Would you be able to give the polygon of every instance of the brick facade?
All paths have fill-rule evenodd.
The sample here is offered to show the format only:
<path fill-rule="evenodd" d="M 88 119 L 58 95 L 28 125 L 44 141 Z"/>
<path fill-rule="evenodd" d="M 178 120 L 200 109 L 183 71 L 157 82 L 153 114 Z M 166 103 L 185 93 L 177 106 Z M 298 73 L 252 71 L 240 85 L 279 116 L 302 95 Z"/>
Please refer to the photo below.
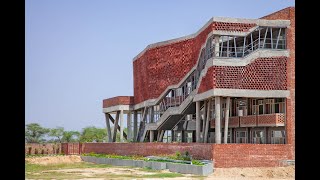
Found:
<path fill-rule="evenodd" d="M 215 22 L 215 30 L 229 31 L 246 32 L 250 29 L 254 27 L 255 26 L 257 25 L 253 23 L 243 24 L 245 23 L 235 23 L 219 22 Z"/>
<path fill-rule="evenodd" d="M 282 19 L 290 20 L 290 26 L 287 31 L 287 47 L 290 51 L 290 56 L 287 62 L 287 87 L 289 91 L 290 89 L 290 95 L 291 96 L 286 99 L 286 114 L 287 112 L 286 121 L 286 135 L 287 143 L 290 144 L 295 145 L 295 8 L 293 7 L 289 7 L 284 9 L 263 17 L 261 19 L 273 20 Z"/>
<path fill-rule="evenodd" d="M 257 25 L 255 24 L 231 23 L 213 22 L 205 29 L 194 38 L 189 39 L 149 49 L 133 62 L 134 80 L 134 90 L 135 104 L 142 102 L 149 99 L 156 98 L 169 86 L 176 84 L 187 74 L 196 63 L 199 57 L 201 46 L 204 44 L 209 33 L 214 30 L 240 31 L 244 32 Z"/>
<path fill-rule="evenodd" d="M 209 68 L 207 73 L 202 80 L 199 88 L 198 93 L 200 93 L 216 88 L 242 89 L 265 90 L 287 90 L 287 67 L 287 57 L 270 57 L 266 58 L 259 58 L 255 60 L 251 63 L 245 66 L 213 66 Z"/>
<path fill-rule="evenodd" d="M 116 97 L 111 98 L 107 99 L 104 99 L 103 102 L 103 108 L 119 105 L 130 105 L 134 104 L 134 97 L 132 96 L 118 96 Z"/>

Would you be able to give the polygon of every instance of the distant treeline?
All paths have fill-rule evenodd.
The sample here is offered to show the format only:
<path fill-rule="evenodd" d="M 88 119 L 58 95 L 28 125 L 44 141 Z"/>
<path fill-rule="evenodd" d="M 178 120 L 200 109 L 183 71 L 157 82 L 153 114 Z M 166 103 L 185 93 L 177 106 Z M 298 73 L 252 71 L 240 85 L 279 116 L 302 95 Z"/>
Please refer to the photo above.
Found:
<path fill-rule="evenodd" d="M 58 142 L 56 143 L 71 142 L 107 142 L 108 138 L 105 128 L 99 128 L 92 126 L 90 126 L 83 128 L 81 132 L 77 131 L 65 131 L 63 127 L 49 128 L 42 127 L 40 124 L 36 123 L 31 123 L 26 125 L 25 132 L 25 142 L 28 143 L 51 143 Z M 118 142 L 120 138 L 120 134 L 118 131 L 117 133 L 117 140 Z M 44 139 L 45 136 L 49 137 L 49 139 Z M 127 132 L 127 130 L 125 127 L 124 131 Z"/>

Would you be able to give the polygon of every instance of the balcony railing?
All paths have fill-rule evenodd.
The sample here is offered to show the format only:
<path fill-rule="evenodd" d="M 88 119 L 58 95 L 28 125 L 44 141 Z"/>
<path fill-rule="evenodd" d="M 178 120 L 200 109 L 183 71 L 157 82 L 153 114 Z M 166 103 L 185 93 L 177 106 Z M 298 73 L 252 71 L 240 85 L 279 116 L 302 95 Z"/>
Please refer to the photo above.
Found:
<path fill-rule="evenodd" d="M 255 115 L 243 116 L 239 116 L 229 117 L 229 123 L 228 127 L 230 128 L 245 127 L 273 127 L 284 126 L 285 124 L 285 114 L 283 113 L 276 113 L 272 114 Z M 210 123 L 210 127 L 213 128 L 215 128 L 215 119 L 211 119 Z M 221 128 L 223 128 L 225 124 L 225 120 L 224 117 L 221 121 Z"/>
<path fill-rule="evenodd" d="M 235 116 L 233 117 L 229 117 L 229 121 L 228 128 L 235 128 L 239 127 L 239 116 Z M 212 119 L 210 123 L 210 126 L 211 128 L 215 128 L 215 119 Z M 223 118 L 221 122 L 221 127 L 224 128 L 225 126 L 225 119 Z"/>
<path fill-rule="evenodd" d="M 269 114 L 259 115 L 257 116 L 258 126 L 284 126 L 285 124 L 285 117 L 284 113 L 276 113 L 274 114 Z"/>
<path fill-rule="evenodd" d="M 248 116 L 240 116 L 240 127 L 256 127 L 257 125 L 257 120 L 256 115 L 250 115 Z"/>

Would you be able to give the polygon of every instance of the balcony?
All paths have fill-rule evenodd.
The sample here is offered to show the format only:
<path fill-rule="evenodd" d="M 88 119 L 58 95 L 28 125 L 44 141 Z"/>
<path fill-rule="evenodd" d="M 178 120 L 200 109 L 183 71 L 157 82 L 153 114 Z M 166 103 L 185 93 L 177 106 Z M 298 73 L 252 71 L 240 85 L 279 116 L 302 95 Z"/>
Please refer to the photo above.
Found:
<path fill-rule="evenodd" d="M 257 117 L 258 125 L 259 127 L 263 126 L 264 127 L 269 126 L 276 127 L 280 126 L 284 126 L 285 117 L 284 113 L 277 113 L 273 114 L 269 114 L 259 115 Z"/>
<path fill-rule="evenodd" d="M 239 117 L 237 116 L 233 116 L 235 117 L 229 117 L 229 123 L 228 127 L 231 128 L 235 128 L 239 127 Z M 215 128 L 215 119 L 212 119 L 210 123 L 210 127 L 213 128 Z M 225 125 L 225 119 L 223 118 L 221 122 L 221 127 L 223 128 Z"/>
<path fill-rule="evenodd" d="M 250 115 L 248 116 L 240 116 L 240 127 L 256 127 L 257 125 L 257 120 L 256 115 Z"/>

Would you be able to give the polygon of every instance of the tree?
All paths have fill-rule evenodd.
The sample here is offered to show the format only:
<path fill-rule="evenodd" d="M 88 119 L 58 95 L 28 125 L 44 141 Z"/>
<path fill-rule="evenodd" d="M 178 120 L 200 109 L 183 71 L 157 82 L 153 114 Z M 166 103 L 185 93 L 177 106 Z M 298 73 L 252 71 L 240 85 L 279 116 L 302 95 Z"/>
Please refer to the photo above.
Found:
<path fill-rule="evenodd" d="M 91 126 L 83 128 L 80 138 L 80 142 L 102 142 L 107 139 L 107 136 L 105 128 L 97 128 L 93 126 Z"/>
<path fill-rule="evenodd" d="M 80 132 L 76 131 L 64 131 L 63 134 L 62 141 L 65 142 L 72 142 L 79 141 Z M 75 140 L 74 137 L 77 137 Z"/>
<path fill-rule="evenodd" d="M 58 128 L 54 128 L 50 129 L 48 136 L 49 134 L 49 136 L 58 138 L 58 140 L 61 144 L 61 139 L 63 135 L 64 131 L 64 128 L 62 127 L 56 127 Z"/>
<path fill-rule="evenodd" d="M 45 140 L 41 138 L 44 137 L 49 131 L 49 129 L 41 127 L 38 123 L 31 123 L 26 125 L 25 134 L 25 138 L 27 143 L 39 143 L 45 141 Z"/>

